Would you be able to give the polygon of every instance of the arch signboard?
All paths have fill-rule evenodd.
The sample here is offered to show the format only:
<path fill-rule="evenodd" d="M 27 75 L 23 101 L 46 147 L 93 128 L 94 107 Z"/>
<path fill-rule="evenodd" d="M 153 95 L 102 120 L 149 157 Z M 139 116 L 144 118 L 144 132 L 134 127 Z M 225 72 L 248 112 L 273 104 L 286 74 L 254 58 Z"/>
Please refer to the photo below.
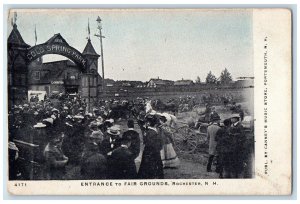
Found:
<path fill-rule="evenodd" d="M 72 47 L 68 45 L 68 43 L 59 35 L 61 34 L 57 34 L 55 35 L 45 43 L 34 46 L 30 48 L 29 49 L 26 56 L 29 63 L 35 60 L 44 55 L 49 54 L 56 54 L 64 56 L 70 59 L 80 67 L 84 69 L 85 69 L 86 65 L 86 60 L 85 58 L 79 51 Z"/>

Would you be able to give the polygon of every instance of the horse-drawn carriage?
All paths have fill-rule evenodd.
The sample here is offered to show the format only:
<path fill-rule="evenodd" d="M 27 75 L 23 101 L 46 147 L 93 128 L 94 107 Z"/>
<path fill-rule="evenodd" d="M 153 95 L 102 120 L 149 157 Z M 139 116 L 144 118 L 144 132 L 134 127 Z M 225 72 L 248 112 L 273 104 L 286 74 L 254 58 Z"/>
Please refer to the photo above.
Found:
<path fill-rule="evenodd" d="M 199 122 L 195 124 L 193 123 L 177 123 L 182 125 L 178 128 L 172 128 L 173 138 L 175 148 L 177 152 L 182 153 L 193 153 L 198 147 L 202 147 L 207 150 L 208 146 L 207 129 L 209 125 L 209 123 L 205 121 Z M 246 116 L 243 121 L 241 121 L 242 124 L 244 128 L 244 130 L 246 137 L 246 146 L 250 148 L 249 149 L 253 150 L 254 148 L 254 129 L 253 118 L 250 116 Z"/>
<path fill-rule="evenodd" d="M 207 131 L 208 123 L 203 123 L 196 125 L 194 125 L 194 123 L 189 124 L 185 123 L 177 123 L 183 125 L 176 129 L 174 127 L 172 130 L 174 141 L 174 145 L 177 152 L 186 153 L 192 153 L 200 146 L 207 146 Z"/>

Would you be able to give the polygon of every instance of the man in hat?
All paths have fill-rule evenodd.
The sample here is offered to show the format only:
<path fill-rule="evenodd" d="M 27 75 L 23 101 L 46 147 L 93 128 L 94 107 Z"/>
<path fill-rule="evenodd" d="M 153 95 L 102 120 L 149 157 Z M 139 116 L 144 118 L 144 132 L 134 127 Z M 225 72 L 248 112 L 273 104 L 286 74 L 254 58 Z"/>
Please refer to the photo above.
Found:
<path fill-rule="evenodd" d="M 92 116 L 93 118 L 92 113 L 87 113 L 89 112 L 85 113 L 84 117 L 87 125 L 88 124 L 93 120 Z"/>
<path fill-rule="evenodd" d="M 160 152 L 163 146 L 163 141 L 156 128 L 158 124 L 158 120 L 155 115 L 149 115 L 146 117 L 147 129 L 144 138 L 144 145 L 145 145 L 144 149 L 141 163 L 140 168 L 138 173 L 138 177 L 141 179 L 163 179 L 164 177 L 163 168 L 163 164 L 161 158 Z"/>
<path fill-rule="evenodd" d="M 135 130 L 134 129 L 134 121 L 131 119 L 130 118 L 127 122 L 127 124 L 128 130 L 123 133 L 122 138 L 125 137 L 131 138 L 131 144 L 129 148 L 130 152 L 131 151 L 134 158 L 134 159 L 139 156 L 140 150 L 140 138 L 139 133 Z"/>
<path fill-rule="evenodd" d="M 99 109 L 96 107 L 94 107 L 93 110 L 93 117 L 96 118 L 100 116 Z"/>
<path fill-rule="evenodd" d="M 103 124 L 102 126 L 101 124 L 101 128 L 102 132 L 105 132 L 103 133 L 107 132 L 108 129 L 114 125 L 114 119 L 108 119 L 104 121 Z"/>
<path fill-rule="evenodd" d="M 63 132 L 62 122 L 61 121 L 59 113 L 59 110 L 55 108 L 54 107 L 51 111 L 52 113 L 51 118 L 53 118 L 53 130 L 55 133 L 56 134 L 61 134 L 59 133 Z"/>
<path fill-rule="evenodd" d="M 230 178 L 231 176 L 232 168 L 232 159 L 233 155 L 234 145 L 233 137 L 229 136 L 229 132 L 231 124 L 231 119 L 225 119 L 223 122 L 224 126 L 222 126 L 220 130 L 216 133 L 216 137 L 215 139 L 217 143 L 217 147 L 216 148 L 218 156 L 219 172 L 219 178 Z"/>
<path fill-rule="evenodd" d="M 62 120 L 62 122 L 63 124 L 66 118 L 69 114 L 69 108 L 66 106 L 64 106 L 62 112 L 61 110 L 60 116 Z"/>
<path fill-rule="evenodd" d="M 65 155 L 69 158 L 69 163 L 73 162 L 74 155 L 76 154 L 76 150 L 74 149 L 73 148 L 73 144 L 77 144 L 76 138 L 74 137 L 75 133 L 74 124 L 74 120 L 72 116 L 68 115 L 67 116 L 64 121 L 64 125 L 63 123 L 62 125 L 64 133 L 64 141 L 62 145 L 62 149 Z"/>
<path fill-rule="evenodd" d="M 112 151 L 121 145 L 120 140 L 120 130 L 117 126 L 113 126 L 109 128 L 106 133 L 107 133 L 106 138 L 105 137 L 101 144 L 102 150 L 104 155 L 110 155 Z"/>
<path fill-rule="evenodd" d="M 97 143 L 91 140 L 89 140 L 86 144 L 85 149 L 82 155 L 81 160 L 81 173 L 82 179 L 96 180 L 97 179 L 106 179 L 107 177 L 107 161 L 104 155 L 102 155 L 99 151 L 99 147 Z"/>
<path fill-rule="evenodd" d="M 134 157 L 131 151 L 130 152 L 130 147 L 132 143 L 132 140 L 131 135 L 127 134 L 121 138 L 121 146 L 113 150 L 111 155 L 109 158 L 109 177 L 112 179 L 133 179 L 137 178 L 136 166 L 135 165 Z"/>
<path fill-rule="evenodd" d="M 45 148 L 44 152 L 45 162 L 45 173 L 44 175 L 45 179 L 52 180 L 60 180 L 64 179 L 65 173 L 65 166 L 67 165 L 68 159 L 63 153 L 61 149 L 62 141 L 63 139 L 60 134 L 60 136 L 53 136 L 50 141 Z"/>
<path fill-rule="evenodd" d="M 104 137 L 103 133 L 102 132 L 99 128 L 97 122 L 94 121 L 90 123 L 88 127 L 89 128 L 85 133 L 85 137 L 91 139 L 92 139 L 99 144 L 103 141 Z"/>
<path fill-rule="evenodd" d="M 234 148 L 233 159 L 232 157 L 233 163 L 233 167 L 232 165 L 233 172 L 231 176 L 233 178 L 238 178 L 242 177 L 242 174 L 244 169 L 244 165 L 246 158 L 246 146 L 245 148 L 246 137 L 244 131 L 244 129 L 240 121 L 240 115 L 238 114 L 233 114 L 231 117 L 231 124 L 232 124 L 229 130 L 229 134 L 232 138 L 233 137 L 234 142 L 233 144 Z"/>
<path fill-rule="evenodd" d="M 108 112 L 105 108 L 105 106 L 101 106 L 100 109 L 100 114 L 102 117 L 102 118 L 106 119 L 108 116 Z"/>
<path fill-rule="evenodd" d="M 73 163 L 78 164 L 80 160 L 81 155 L 84 148 L 85 137 L 84 136 L 85 131 L 84 120 L 84 116 L 80 115 L 75 115 L 74 118 L 75 122 L 74 120 L 73 126 L 74 132 L 72 136 L 72 144 L 70 148 L 72 148 L 72 157 L 70 158 L 70 162 L 75 162 Z"/>
<path fill-rule="evenodd" d="M 216 138 L 216 134 L 220 129 L 219 122 L 220 124 L 220 117 L 218 114 L 214 114 L 211 119 L 212 123 L 212 124 L 208 126 L 207 131 L 207 135 L 209 142 L 209 156 L 207 166 L 207 172 L 211 172 L 212 171 L 211 168 L 213 160 L 216 154 L 216 147 L 217 143 L 215 139 Z"/>
<path fill-rule="evenodd" d="M 20 178 L 21 174 L 20 169 L 20 162 L 19 164 L 18 159 L 19 155 L 18 157 L 19 150 L 17 146 L 16 146 L 14 142 L 10 141 L 9 144 L 9 179 L 11 180 L 15 180 L 19 178 Z"/>
<path fill-rule="evenodd" d="M 208 103 L 205 104 L 206 108 L 205 111 L 199 115 L 200 117 L 198 121 L 199 122 L 204 122 L 209 123 L 211 119 L 210 116 L 212 111 L 211 107 L 212 106 Z"/>
<path fill-rule="evenodd" d="M 137 118 L 137 123 L 141 130 L 142 134 L 143 136 L 145 131 L 146 131 L 145 126 L 145 118 L 146 114 L 145 111 L 139 111 Z"/>
<path fill-rule="evenodd" d="M 78 110 L 78 115 L 80 115 L 84 116 L 84 111 L 83 107 L 80 107 Z"/>

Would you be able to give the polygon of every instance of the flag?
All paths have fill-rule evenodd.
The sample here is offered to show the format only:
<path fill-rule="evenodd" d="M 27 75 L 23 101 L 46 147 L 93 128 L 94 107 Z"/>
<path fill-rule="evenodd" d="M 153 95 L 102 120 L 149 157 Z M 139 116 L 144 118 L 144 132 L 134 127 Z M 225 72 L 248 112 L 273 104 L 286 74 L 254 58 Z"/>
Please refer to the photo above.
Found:
<path fill-rule="evenodd" d="M 88 20 L 88 37 L 90 40 L 90 32 L 89 19 Z"/>
<path fill-rule="evenodd" d="M 34 30 L 35 34 L 35 45 L 37 42 L 37 38 L 36 25 L 35 26 L 35 32 Z"/>
<path fill-rule="evenodd" d="M 16 24 L 17 18 L 17 12 L 14 12 L 14 24 Z"/>

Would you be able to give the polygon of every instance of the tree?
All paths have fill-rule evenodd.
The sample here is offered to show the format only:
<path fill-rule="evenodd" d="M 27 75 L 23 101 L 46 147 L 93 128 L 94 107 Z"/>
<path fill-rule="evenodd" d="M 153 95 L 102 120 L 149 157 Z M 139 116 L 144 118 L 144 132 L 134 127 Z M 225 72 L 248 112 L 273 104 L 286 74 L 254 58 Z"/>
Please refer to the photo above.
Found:
<path fill-rule="evenodd" d="M 201 80 L 199 76 L 198 75 L 195 81 L 196 84 L 200 84 L 201 82 Z"/>
<path fill-rule="evenodd" d="M 228 70 L 227 69 L 226 67 L 221 73 L 220 80 L 221 84 L 227 84 L 231 82 L 232 81 L 232 77 Z"/>
<path fill-rule="evenodd" d="M 216 79 L 215 75 L 213 75 L 211 71 L 207 74 L 206 81 L 206 83 L 209 84 L 215 84 L 217 81 L 217 77 Z"/>

